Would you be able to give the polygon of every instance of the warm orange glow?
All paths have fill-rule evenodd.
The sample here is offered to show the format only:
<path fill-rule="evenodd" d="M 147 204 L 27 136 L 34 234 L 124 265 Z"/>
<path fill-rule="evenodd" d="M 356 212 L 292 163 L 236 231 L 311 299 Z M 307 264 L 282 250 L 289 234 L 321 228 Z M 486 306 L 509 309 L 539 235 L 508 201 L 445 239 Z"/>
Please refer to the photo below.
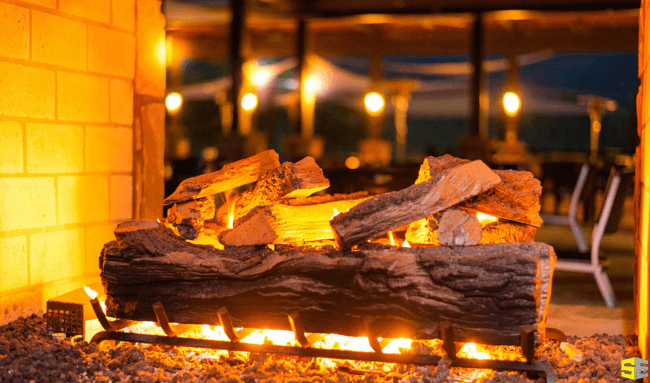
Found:
<path fill-rule="evenodd" d="M 333 210 L 333 214 L 331 218 L 329 219 L 333 218 L 339 214 L 341 213 L 335 208 Z"/>
<path fill-rule="evenodd" d="M 228 229 L 232 229 L 234 226 L 234 202 L 230 202 L 229 212 L 228 217 Z"/>
<path fill-rule="evenodd" d="M 290 331 L 279 330 L 263 329 L 254 332 L 243 339 L 242 340 L 243 343 L 256 344 L 260 344 L 271 343 L 275 345 L 290 346 L 299 346 L 298 342 L 295 339 L 294 333 Z"/>
<path fill-rule="evenodd" d="M 385 346 L 382 351 L 388 354 L 400 354 L 403 350 L 407 350 L 407 351 L 411 348 L 412 340 L 405 338 L 396 338 L 398 339 L 393 339 L 390 343 Z"/>
<path fill-rule="evenodd" d="M 155 52 L 156 58 L 163 67 L 166 66 L 167 58 L 167 43 L 165 39 L 161 38 L 158 42 L 155 47 Z"/>
<path fill-rule="evenodd" d="M 390 241 L 391 246 L 396 246 L 396 241 L 392 232 L 393 231 L 389 231 L 388 234 Z"/>
<path fill-rule="evenodd" d="M 490 215 L 479 212 L 478 213 L 477 211 L 476 216 L 482 227 L 490 223 L 497 222 L 498 222 L 498 218 Z"/>
<path fill-rule="evenodd" d="M 305 89 L 310 92 L 314 93 L 320 90 L 323 86 L 323 82 L 321 78 L 319 76 L 315 75 L 311 75 L 306 79 L 305 84 Z"/>
<path fill-rule="evenodd" d="M 268 83 L 272 76 L 272 72 L 269 69 L 261 67 L 256 67 L 252 73 L 251 79 L 253 84 L 258 87 L 262 87 Z"/>
<path fill-rule="evenodd" d="M 179 111 L 182 105 L 183 100 L 181 95 L 180 94 L 176 92 L 172 92 L 167 95 L 165 101 L 166 107 L 169 113 L 174 113 Z"/>
<path fill-rule="evenodd" d="M 359 168 L 360 164 L 360 160 L 357 157 L 351 156 L 352 157 L 348 157 L 345 161 L 345 166 L 350 169 L 354 169 L 352 170 Z"/>
<path fill-rule="evenodd" d="M 98 294 L 95 290 L 92 289 L 87 286 L 84 286 L 84 289 L 87 295 L 92 299 L 93 299 L 97 298 Z"/>
<path fill-rule="evenodd" d="M 381 112 L 383 109 L 385 104 L 383 96 L 376 92 L 370 92 L 365 96 L 364 101 L 367 111 L 372 114 Z"/>
<path fill-rule="evenodd" d="M 247 111 L 252 111 L 256 107 L 258 102 L 257 97 L 255 94 L 251 93 L 247 93 L 242 97 L 241 104 L 242 108 Z"/>
<path fill-rule="evenodd" d="M 490 359 L 490 354 L 480 351 L 479 352 L 475 343 L 466 343 L 461 349 L 458 354 L 459 356 L 467 358 L 476 359 L 482 359 L 480 360 Z"/>
<path fill-rule="evenodd" d="M 405 240 L 402 245 L 402 247 L 405 247 L 410 248 L 411 246 L 407 240 Z"/>
<path fill-rule="evenodd" d="M 520 108 L 520 101 L 519 97 L 516 93 L 512 92 L 508 92 L 504 94 L 503 101 L 504 108 L 508 116 L 515 116 L 518 112 Z"/>

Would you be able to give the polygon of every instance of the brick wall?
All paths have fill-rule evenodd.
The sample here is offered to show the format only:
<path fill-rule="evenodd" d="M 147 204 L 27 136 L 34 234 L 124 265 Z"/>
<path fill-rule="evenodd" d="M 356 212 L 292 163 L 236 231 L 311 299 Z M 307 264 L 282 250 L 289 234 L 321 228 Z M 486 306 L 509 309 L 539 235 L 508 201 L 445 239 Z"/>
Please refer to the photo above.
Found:
<path fill-rule="evenodd" d="M 160 44 L 150 41 L 138 43 L 137 12 L 138 7 L 148 7 L 154 19 L 161 20 L 159 0 L 0 0 L 0 324 L 42 310 L 47 299 L 99 280 L 98 257 L 103 244 L 112 238 L 112 231 L 116 223 L 133 217 L 134 111 L 134 86 L 136 74 L 136 51 L 156 51 Z M 150 79 L 164 89 L 164 53 L 161 74 Z M 164 48 L 164 22 L 151 32 L 162 38 Z M 154 132 L 162 130 L 159 115 Z"/>
<path fill-rule="evenodd" d="M 637 97 L 637 103 L 638 133 L 641 140 L 636 152 L 635 207 L 635 245 L 636 251 L 635 272 L 635 299 L 637 318 L 637 333 L 639 337 L 639 345 L 644 359 L 650 359 L 650 335 L 649 331 L 650 321 L 650 230 L 650 156 L 648 152 L 650 144 L 650 95 L 650 0 L 642 0 L 639 24 L 639 76 L 641 83 Z M 650 382 L 650 378 L 645 378 L 644 382 Z"/>

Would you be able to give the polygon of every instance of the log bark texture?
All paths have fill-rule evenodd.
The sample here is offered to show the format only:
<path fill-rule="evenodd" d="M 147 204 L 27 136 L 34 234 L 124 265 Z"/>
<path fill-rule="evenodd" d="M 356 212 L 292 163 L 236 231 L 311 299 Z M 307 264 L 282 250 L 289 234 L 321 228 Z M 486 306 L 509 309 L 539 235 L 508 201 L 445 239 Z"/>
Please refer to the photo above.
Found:
<path fill-rule="evenodd" d="M 464 210 L 452 208 L 444 211 L 441 216 L 437 233 L 438 240 L 442 246 L 469 246 L 476 245 L 481 241 L 483 229 L 477 218 Z"/>
<path fill-rule="evenodd" d="M 258 181 L 259 179 L 266 171 L 274 169 L 280 166 L 278 154 L 273 150 L 267 150 L 251 157 L 225 165 L 221 170 L 214 172 L 190 178 L 183 181 L 174 192 L 164 200 L 164 205 L 169 205 L 216 194 Z"/>
<path fill-rule="evenodd" d="M 330 223 L 334 231 L 335 237 L 340 248 L 346 249 L 400 227 L 431 215 L 439 211 L 446 209 L 485 191 L 502 182 L 500 178 L 480 160 L 445 169 L 436 173 L 427 181 L 413 185 L 399 191 L 375 196 L 354 207 L 347 212 L 335 216 Z"/>
<path fill-rule="evenodd" d="M 204 222 L 213 219 L 215 215 L 215 204 L 213 195 L 206 197 L 175 204 L 168 210 L 167 222 L 174 226 L 178 231 L 180 236 L 186 239 L 195 239 L 204 231 Z"/>
<path fill-rule="evenodd" d="M 231 213 L 236 220 L 244 216 L 255 207 L 272 204 L 284 198 L 307 197 L 314 193 L 325 189 L 330 186 L 329 180 L 323 176 L 323 172 L 312 157 L 307 157 L 295 163 L 285 162 L 279 167 L 265 173 L 253 188 L 238 195 L 219 208 L 217 212 L 217 220 L 223 225 L 228 224 L 228 217 Z"/>
<path fill-rule="evenodd" d="M 233 228 L 223 233 L 219 238 L 224 245 L 237 246 L 243 246 L 269 244 L 279 244 L 302 245 L 309 242 L 328 240 L 334 240 L 334 235 L 330 226 L 330 221 L 335 214 L 346 212 L 368 198 L 359 199 L 341 199 L 330 202 L 307 205 L 276 204 L 255 208 L 236 222 Z M 318 201 L 323 199 L 315 197 Z"/>
<path fill-rule="evenodd" d="M 119 225 L 115 232 L 117 240 L 106 244 L 101 255 L 102 279 L 107 295 L 107 314 L 119 318 L 154 321 L 153 302 L 162 301 L 171 322 L 203 324 L 218 324 L 217 310 L 225 306 L 232 316 L 233 324 L 237 327 L 291 329 L 286 315 L 297 311 L 303 319 L 306 332 L 365 336 L 364 318 L 373 317 L 372 332 L 383 337 L 409 337 L 415 339 L 430 339 L 438 337 L 438 326 L 445 321 L 452 321 L 457 339 L 492 344 L 518 344 L 521 327 L 535 325 L 540 334 L 544 335 L 555 256 L 552 247 L 542 243 L 504 244 L 452 248 L 440 246 L 398 248 L 366 243 L 356 251 L 343 251 L 332 248 L 295 247 L 276 245 L 274 250 L 264 247 L 228 247 L 224 250 L 189 243 L 174 235 L 171 230 L 154 222 L 135 221 Z"/>
<path fill-rule="evenodd" d="M 539 199 L 542 191 L 540 182 L 530 173 L 525 171 L 505 170 L 494 170 L 503 182 L 491 189 L 459 204 L 458 207 L 469 209 L 489 214 L 498 217 L 538 227 L 542 225 L 543 221 L 539 215 L 540 207 Z M 455 158 L 449 155 L 438 157 L 427 157 L 421 166 L 416 184 L 425 182 L 438 173 L 453 167 L 468 163 L 469 160 Z"/>

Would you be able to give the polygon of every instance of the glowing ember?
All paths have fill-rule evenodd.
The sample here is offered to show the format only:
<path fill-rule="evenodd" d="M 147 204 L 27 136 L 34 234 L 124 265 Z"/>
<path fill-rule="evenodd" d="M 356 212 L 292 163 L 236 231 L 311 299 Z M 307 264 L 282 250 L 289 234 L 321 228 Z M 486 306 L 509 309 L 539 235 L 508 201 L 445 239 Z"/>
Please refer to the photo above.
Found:
<path fill-rule="evenodd" d="M 477 347 L 475 343 L 466 343 L 459 352 L 459 356 L 474 359 L 479 359 L 481 360 L 490 359 L 490 355 L 484 352 L 478 351 Z"/>
<path fill-rule="evenodd" d="M 294 332 L 289 331 L 265 329 L 263 330 L 259 330 L 242 339 L 242 342 L 252 344 L 260 344 L 270 343 L 276 345 L 299 346 L 299 345 L 295 339 Z"/>
<path fill-rule="evenodd" d="M 490 215 L 479 212 L 477 212 L 476 215 L 477 219 L 478 219 L 482 226 L 484 226 L 490 223 L 497 222 L 498 222 L 498 218 Z"/>
<path fill-rule="evenodd" d="M 92 299 L 93 299 L 97 298 L 98 294 L 97 292 L 87 286 L 84 286 L 84 289 L 87 295 Z"/>
<path fill-rule="evenodd" d="M 390 241 L 391 246 L 396 246 L 396 241 L 392 232 L 393 231 L 389 231 L 388 234 Z"/>
<path fill-rule="evenodd" d="M 405 240 L 402 245 L 402 247 L 406 247 L 409 248 L 411 247 L 407 240 Z"/>

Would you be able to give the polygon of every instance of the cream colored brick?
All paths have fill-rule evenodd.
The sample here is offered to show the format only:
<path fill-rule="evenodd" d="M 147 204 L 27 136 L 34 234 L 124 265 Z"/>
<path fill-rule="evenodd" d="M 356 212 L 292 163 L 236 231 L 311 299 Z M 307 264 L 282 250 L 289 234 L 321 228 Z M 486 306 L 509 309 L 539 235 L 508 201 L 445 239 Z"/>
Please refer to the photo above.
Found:
<path fill-rule="evenodd" d="M 136 71 L 137 75 L 135 81 L 135 94 L 149 95 L 157 97 L 164 97 L 166 88 L 166 65 L 165 42 L 165 19 L 161 12 L 160 1 L 144 0 L 136 0 L 136 22 L 138 27 L 136 31 L 136 37 L 138 42 L 137 49 L 137 54 L 138 58 Z"/>
<path fill-rule="evenodd" d="M 110 0 L 59 0 L 59 9 L 63 12 L 84 18 L 89 19 L 108 24 L 110 20 Z"/>
<path fill-rule="evenodd" d="M 25 235 L 18 237 L 0 238 L 0 292 L 20 288 L 28 285 L 26 239 Z"/>
<path fill-rule="evenodd" d="M 77 69 L 85 70 L 87 65 L 87 25 L 82 23 L 65 18 L 36 11 L 32 11 L 32 59 L 35 61 Z"/>
<path fill-rule="evenodd" d="M 54 119 L 55 112 L 55 76 L 54 71 L 9 63 L 4 62 L 0 62 L 0 115 L 23 117 Z"/>
<path fill-rule="evenodd" d="M 111 79 L 110 86 L 111 121 L 110 122 L 127 125 L 131 125 L 133 121 L 133 82 L 119 79 Z"/>
<path fill-rule="evenodd" d="M 0 3 L 0 43 L 0 56 L 21 59 L 29 59 L 29 10 L 24 8 L 4 3 Z"/>
<path fill-rule="evenodd" d="M 124 77 L 133 78 L 135 69 L 135 37 L 131 34 L 113 30 L 106 28 L 90 25 L 88 28 L 89 47 L 88 58 L 88 69 L 93 72 L 97 72 Z"/>
<path fill-rule="evenodd" d="M 5 177 L 7 178 L 0 178 L 0 203 L 0 231 L 23 229 L 50 226 L 56 224 L 56 212 L 54 179 L 50 177 L 27 178 L 23 178 Z"/>
<path fill-rule="evenodd" d="M 107 225 L 88 227 L 86 230 L 86 252 L 85 273 L 96 273 L 100 271 L 99 266 L 99 258 L 104 244 L 115 239 L 113 232 L 116 226 L 117 225 L 112 225 Z"/>
<path fill-rule="evenodd" d="M 112 25 L 116 26 L 116 27 L 125 29 L 129 31 L 135 31 L 135 0 L 112 0 L 112 12 L 113 16 Z"/>
<path fill-rule="evenodd" d="M 85 233 L 83 228 L 78 229 L 64 230 L 30 235 L 30 260 L 31 284 L 36 284 L 73 277 L 83 274 L 85 269 Z"/>
<path fill-rule="evenodd" d="M 85 150 L 86 172 L 107 172 L 111 170 L 111 155 L 114 146 L 113 137 L 114 128 L 109 126 L 86 126 L 85 139 Z"/>
<path fill-rule="evenodd" d="M 57 0 L 22 0 L 25 1 L 25 2 L 45 7 L 54 9 L 56 6 Z"/>
<path fill-rule="evenodd" d="M 73 125 L 62 125 L 38 123 L 27 123 L 26 133 L 27 139 L 27 169 L 28 173 L 58 173 L 83 172 L 83 131 L 82 127 Z"/>
<path fill-rule="evenodd" d="M 108 198 L 109 187 L 108 186 L 108 176 L 61 176 L 58 180 L 57 200 L 58 204 L 58 224 L 65 224 L 91 222 L 99 222 L 108 221 L 109 217 Z"/>
<path fill-rule="evenodd" d="M 23 151 L 22 128 L 19 123 L 11 121 L 0 121 L 0 148 L 2 148 L 2 154 L 0 157 L 0 173 L 23 173 Z"/>
<path fill-rule="evenodd" d="M 104 123 L 109 121 L 109 82 L 107 78 L 87 75 L 64 72 L 58 72 L 58 79 L 57 95 L 58 99 L 58 118 L 62 120 L 66 120 L 96 122 Z"/>
<path fill-rule="evenodd" d="M 110 159 L 111 170 L 114 171 L 131 172 L 133 169 L 133 133 L 131 128 L 116 128 L 113 132 L 113 136 Z"/>
<path fill-rule="evenodd" d="M 132 198 L 132 176 L 111 176 L 111 183 L 110 193 L 111 203 L 111 220 L 124 220 L 132 218 L 133 205 Z"/>

